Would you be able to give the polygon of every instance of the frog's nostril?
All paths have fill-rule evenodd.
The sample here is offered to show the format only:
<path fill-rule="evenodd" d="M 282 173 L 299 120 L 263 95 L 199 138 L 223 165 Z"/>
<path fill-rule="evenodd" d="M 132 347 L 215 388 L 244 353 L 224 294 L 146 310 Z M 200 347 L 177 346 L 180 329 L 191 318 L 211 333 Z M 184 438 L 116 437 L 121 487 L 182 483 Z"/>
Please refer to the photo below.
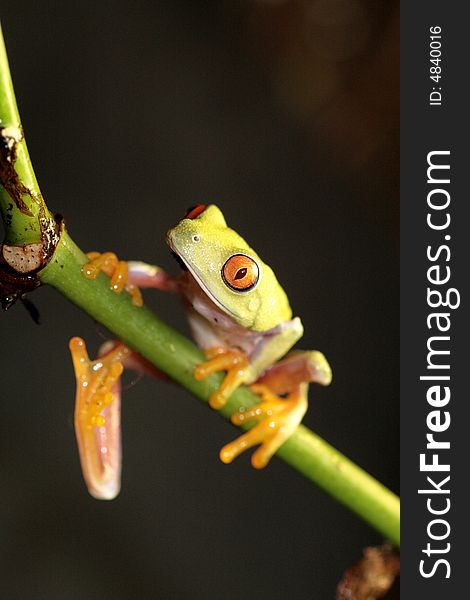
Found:
<path fill-rule="evenodd" d="M 200 237 L 197 235 L 193 235 L 192 237 L 192 241 L 196 243 L 200 241 Z"/>

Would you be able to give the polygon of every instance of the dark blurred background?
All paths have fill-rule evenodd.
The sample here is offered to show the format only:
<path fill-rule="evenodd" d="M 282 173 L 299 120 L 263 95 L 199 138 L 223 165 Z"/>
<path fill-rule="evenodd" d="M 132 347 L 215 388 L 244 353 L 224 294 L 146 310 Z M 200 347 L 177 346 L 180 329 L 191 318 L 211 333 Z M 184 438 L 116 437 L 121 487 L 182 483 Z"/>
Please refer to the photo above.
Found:
<path fill-rule="evenodd" d="M 323 350 L 335 370 L 331 388 L 312 388 L 306 424 L 396 492 L 398 488 L 398 2 L 361 0 L 154 2 L 149 0 L 102 2 L 26 2 L 2 3 L 0 11 L 20 110 L 36 172 L 50 208 L 65 215 L 70 232 L 84 250 L 115 250 L 121 257 L 152 261 L 176 273 L 178 269 L 165 244 L 165 232 L 198 202 L 217 202 L 230 222 L 274 268 L 306 330 L 299 347 Z M 84 336 L 93 354 L 106 332 L 51 289 L 43 288 L 30 296 L 40 310 L 42 325 L 36 326 L 20 304 L 0 316 L 0 540 L 0 597 L 11 599 L 280 599 L 332 599 L 343 572 L 361 557 L 363 547 L 380 543 L 380 535 L 276 458 L 263 473 L 252 470 L 247 454 L 228 467 L 219 462 L 218 450 L 238 432 L 180 388 L 144 379 L 126 389 L 123 404 L 124 472 L 122 494 L 113 502 L 98 502 L 89 496 L 82 481 L 73 430 L 74 380 L 67 344 L 72 335 Z M 187 331 L 183 310 L 161 292 L 146 292 L 145 301 L 174 326 Z"/>

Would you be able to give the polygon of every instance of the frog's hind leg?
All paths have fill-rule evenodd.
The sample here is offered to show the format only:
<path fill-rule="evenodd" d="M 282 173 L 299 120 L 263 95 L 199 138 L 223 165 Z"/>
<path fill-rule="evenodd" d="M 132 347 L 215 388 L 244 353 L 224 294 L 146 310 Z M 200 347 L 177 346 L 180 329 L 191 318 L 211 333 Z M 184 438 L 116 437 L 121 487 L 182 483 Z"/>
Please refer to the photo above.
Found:
<path fill-rule="evenodd" d="M 75 337 L 71 339 L 69 345 L 72 356 L 76 378 L 75 429 L 83 475 L 90 494 L 99 499 L 113 499 L 120 491 L 121 466 L 120 398 L 120 376 L 123 370 L 122 361 L 130 351 L 121 343 L 95 360 L 90 360 L 83 339 Z"/>
<path fill-rule="evenodd" d="M 113 499 L 120 492 L 121 470 L 121 390 L 120 378 L 124 367 L 162 379 L 168 378 L 144 359 L 120 342 L 110 341 L 101 346 L 97 359 L 91 360 L 88 355 L 85 343 L 80 337 L 71 338 L 69 345 L 73 361 L 76 378 L 75 429 L 83 475 L 90 494 L 99 499 Z"/>
<path fill-rule="evenodd" d="M 234 441 L 226 445 L 220 452 L 220 458 L 225 463 L 229 463 L 242 452 L 259 443 L 260 447 L 252 455 L 252 466 L 259 469 L 266 466 L 273 455 L 278 449 L 292 434 L 300 423 L 307 409 L 308 403 L 308 383 L 301 383 L 285 398 L 280 398 L 265 385 L 257 384 L 250 386 L 252 390 L 261 397 L 262 401 L 255 406 L 244 411 L 238 411 L 232 417 L 232 422 L 236 425 L 255 422 L 253 428 Z"/>
<path fill-rule="evenodd" d="M 322 385 L 329 385 L 332 380 L 332 372 L 329 364 L 323 353 L 314 350 L 308 351 L 297 350 L 291 352 L 284 358 L 276 363 L 265 372 L 256 382 L 268 386 L 271 390 L 277 394 L 284 394 L 288 393 L 297 385 L 303 382 L 307 382 L 318 383 Z"/>
<path fill-rule="evenodd" d="M 255 423 L 249 431 L 223 448 L 220 453 L 222 462 L 229 463 L 242 452 L 255 445 L 261 445 L 253 454 L 252 463 L 255 468 L 262 468 L 266 466 L 273 455 L 292 434 L 300 423 L 308 407 L 308 388 L 311 381 L 327 385 L 331 382 L 331 370 L 323 354 L 317 351 L 305 352 L 299 351 L 292 353 L 269 369 L 257 382 L 249 387 L 262 398 L 260 403 L 248 409 L 241 409 L 232 416 L 232 422 L 236 425 Z"/>

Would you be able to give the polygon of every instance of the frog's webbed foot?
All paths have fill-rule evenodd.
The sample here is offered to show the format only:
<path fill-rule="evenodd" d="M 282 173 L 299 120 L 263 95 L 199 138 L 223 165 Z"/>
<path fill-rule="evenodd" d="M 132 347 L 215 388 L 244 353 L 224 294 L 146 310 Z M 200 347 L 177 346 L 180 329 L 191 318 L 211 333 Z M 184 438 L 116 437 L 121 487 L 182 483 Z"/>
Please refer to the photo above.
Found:
<path fill-rule="evenodd" d="M 95 497 L 101 499 L 113 499 L 120 491 L 121 461 L 120 398 L 120 384 L 119 379 L 123 369 L 122 361 L 130 354 L 131 350 L 122 344 L 112 344 L 113 349 L 95 360 L 90 360 L 86 350 L 85 342 L 80 338 L 76 337 L 71 339 L 69 345 L 72 356 L 76 378 L 75 427 L 83 475 L 90 493 Z"/>
<path fill-rule="evenodd" d="M 230 462 L 243 451 L 257 444 L 261 444 L 260 448 L 253 453 L 252 463 L 255 468 L 261 468 L 265 466 L 276 451 L 292 434 L 300 423 L 307 409 L 308 382 L 314 382 L 327 386 L 332 380 L 331 369 L 324 355 L 317 351 L 293 351 L 271 367 L 250 388 L 260 396 L 262 401 L 257 405 L 248 409 L 242 409 L 234 414 L 231 419 L 234 424 L 241 425 L 245 423 L 256 422 L 255 426 L 235 441 L 225 446 L 220 453 L 221 460 L 226 463 Z"/>
<path fill-rule="evenodd" d="M 221 460 L 225 463 L 230 463 L 242 452 L 255 445 L 261 445 L 252 455 L 252 466 L 259 469 L 266 466 L 273 455 L 279 448 L 292 434 L 300 423 L 307 409 L 307 400 L 308 384 L 302 383 L 289 393 L 286 398 L 281 398 L 271 391 L 265 384 L 255 384 L 250 386 L 251 390 L 260 396 L 262 401 L 258 404 L 246 410 L 242 409 L 234 414 L 231 419 L 234 424 L 239 426 L 245 423 L 256 422 L 255 426 L 246 433 L 223 448 L 220 453 Z"/>
<path fill-rule="evenodd" d="M 138 287 L 130 280 L 128 263 L 124 261 L 120 261 L 114 253 L 110 252 L 101 253 L 97 252 L 90 252 L 86 254 L 89 261 L 83 266 L 82 271 L 86 278 L 91 279 L 96 279 L 101 271 L 110 278 L 110 287 L 114 292 L 120 294 L 124 288 L 131 296 L 133 304 L 137 306 L 143 306 L 143 301 L 142 296 Z"/>
<path fill-rule="evenodd" d="M 209 401 L 211 407 L 218 410 L 224 406 L 233 392 L 243 383 L 247 380 L 249 362 L 244 353 L 237 350 L 221 348 L 213 348 L 205 351 L 207 360 L 196 367 L 193 373 L 196 380 L 200 381 L 206 378 L 213 373 L 221 371 L 227 371 L 225 378 L 219 388 L 211 394 Z"/>

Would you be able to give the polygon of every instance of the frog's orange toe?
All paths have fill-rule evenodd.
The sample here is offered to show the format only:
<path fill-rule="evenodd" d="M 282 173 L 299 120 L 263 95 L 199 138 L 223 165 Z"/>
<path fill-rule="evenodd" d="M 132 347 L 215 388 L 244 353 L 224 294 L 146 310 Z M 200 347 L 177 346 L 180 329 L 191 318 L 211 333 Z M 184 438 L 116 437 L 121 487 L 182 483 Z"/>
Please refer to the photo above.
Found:
<path fill-rule="evenodd" d="M 226 394 L 222 391 L 220 389 L 218 390 L 211 394 L 209 398 L 209 404 L 212 409 L 216 410 L 220 410 L 226 404 L 227 400 Z"/>
<path fill-rule="evenodd" d="M 128 264 L 124 261 L 118 261 L 113 271 L 112 275 L 110 279 L 110 287 L 114 292 L 119 293 L 123 290 L 128 280 Z"/>
<path fill-rule="evenodd" d="M 263 442 L 264 432 L 263 432 L 255 427 L 253 429 L 239 437 L 239 438 L 223 447 L 219 455 L 222 461 L 227 464 L 232 462 L 239 454 L 255 445 Z"/>

